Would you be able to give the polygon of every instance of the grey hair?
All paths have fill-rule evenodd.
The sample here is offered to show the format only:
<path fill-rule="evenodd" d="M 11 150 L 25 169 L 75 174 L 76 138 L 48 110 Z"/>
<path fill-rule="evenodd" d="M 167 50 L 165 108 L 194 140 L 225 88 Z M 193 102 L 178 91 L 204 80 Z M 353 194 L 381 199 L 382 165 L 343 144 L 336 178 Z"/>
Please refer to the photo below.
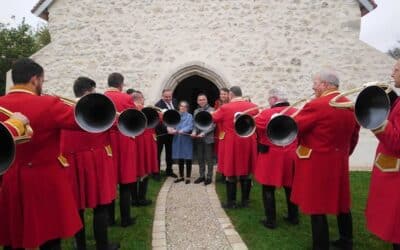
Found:
<path fill-rule="evenodd" d="M 179 102 L 179 105 L 183 105 L 181 104 L 185 105 L 189 110 L 189 103 L 187 101 L 183 100 Z"/>
<path fill-rule="evenodd" d="M 277 88 L 273 88 L 269 90 L 269 97 L 275 97 L 277 98 L 279 102 L 287 102 L 288 100 L 286 94 L 286 93 L 282 88 L 276 87 Z"/>
<path fill-rule="evenodd" d="M 334 86 L 339 87 L 340 80 L 339 79 L 338 75 L 335 71 L 331 70 L 323 70 L 316 74 L 316 76 L 318 76 L 321 82 L 325 82 L 329 84 Z"/>

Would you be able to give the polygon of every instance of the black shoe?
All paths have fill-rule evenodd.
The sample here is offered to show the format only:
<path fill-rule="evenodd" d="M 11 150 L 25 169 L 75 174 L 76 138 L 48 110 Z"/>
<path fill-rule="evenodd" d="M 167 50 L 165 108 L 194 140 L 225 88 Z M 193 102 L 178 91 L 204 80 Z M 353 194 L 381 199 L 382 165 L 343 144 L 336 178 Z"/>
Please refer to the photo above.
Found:
<path fill-rule="evenodd" d="M 348 250 L 352 250 L 352 240 L 349 241 L 341 239 L 337 239 L 339 240 L 332 241 L 330 242 L 331 246 L 335 247 L 333 248 L 335 249 Z"/>
<path fill-rule="evenodd" d="M 121 227 L 127 227 L 135 224 L 136 220 L 136 218 L 130 218 L 126 221 L 121 221 Z"/>
<path fill-rule="evenodd" d="M 221 204 L 223 205 L 221 206 L 225 209 L 233 209 L 237 208 L 236 203 L 232 202 L 230 203 Z"/>
<path fill-rule="evenodd" d="M 191 181 L 188 179 L 185 181 L 185 184 L 190 184 Z"/>
<path fill-rule="evenodd" d="M 111 219 L 109 219 L 108 222 L 108 226 L 111 227 L 115 226 L 116 225 L 116 221 Z"/>
<path fill-rule="evenodd" d="M 248 208 L 249 206 L 249 202 L 247 199 L 246 201 L 242 201 L 238 206 L 240 208 Z"/>
<path fill-rule="evenodd" d="M 158 172 L 157 174 L 153 174 L 152 177 L 155 181 L 160 181 L 161 180 L 161 176 Z"/>
<path fill-rule="evenodd" d="M 108 250 L 115 250 L 120 249 L 120 244 L 118 243 L 109 243 L 107 249 Z"/>
<path fill-rule="evenodd" d="M 204 185 L 208 185 L 212 183 L 212 180 L 210 179 L 206 179 L 204 183 Z"/>
<path fill-rule="evenodd" d="M 132 200 L 131 202 L 131 206 L 135 207 L 140 206 L 139 201 L 135 200 Z"/>
<path fill-rule="evenodd" d="M 175 183 L 178 183 L 184 181 L 184 178 L 182 177 L 177 179 L 173 182 Z"/>
<path fill-rule="evenodd" d="M 284 217 L 283 219 L 288 223 L 294 225 L 298 225 L 299 223 L 299 219 L 297 218 Z"/>
<path fill-rule="evenodd" d="M 166 176 L 173 177 L 173 178 L 177 178 L 178 177 L 175 173 L 171 172 L 171 173 L 166 174 Z"/>
<path fill-rule="evenodd" d="M 200 177 L 198 178 L 193 182 L 196 184 L 198 184 L 205 181 L 205 178 L 204 177 Z"/>
<path fill-rule="evenodd" d="M 152 204 L 152 201 L 150 200 L 139 200 L 138 203 L 137 207 L 138 206 L 147 206 Z"/>
<path fill-rule="evenodd" d="M 271 229 L 275 229 L 277 227 L 276 223 L 268 222 L 265 218 L 264 220 L 260 220 L 260 223 L 265 227 Z"/>

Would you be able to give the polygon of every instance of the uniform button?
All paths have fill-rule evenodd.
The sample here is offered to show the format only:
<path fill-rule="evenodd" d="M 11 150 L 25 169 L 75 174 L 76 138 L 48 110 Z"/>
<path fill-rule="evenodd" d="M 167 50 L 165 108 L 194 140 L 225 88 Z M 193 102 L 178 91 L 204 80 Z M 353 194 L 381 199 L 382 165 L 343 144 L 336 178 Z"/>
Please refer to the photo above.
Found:
<path fill-rule="evenodd" d="M 29 162 L 27 165 L 30 167 L 33 165 L 32 162 Z"/>

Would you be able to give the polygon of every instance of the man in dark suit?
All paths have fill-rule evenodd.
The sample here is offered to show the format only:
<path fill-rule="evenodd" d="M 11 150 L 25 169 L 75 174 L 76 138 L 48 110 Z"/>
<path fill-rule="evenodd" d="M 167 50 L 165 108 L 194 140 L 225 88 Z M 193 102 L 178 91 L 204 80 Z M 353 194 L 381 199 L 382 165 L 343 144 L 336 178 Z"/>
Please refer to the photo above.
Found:
<path fill-rule="evenodd" d="M 172 158 L 172 145 L 173 135 L 167 133 L 167 129 L 165 125 L 160 122 L 156 128 L 157 139 L 158 153 L 158 165 L 160 170 L 161 158 L 161 153 L 165 144 L 166 171 L 166 176 L 170 176 L 175 178 L 178 176 L 173 173 L 172 166 L 173 163 Z M 160 100 L 154 105 L 162 109 L 177 109 L 177 101 L 172 98 L 172 89 L 164 89 L 162 92 L 162 96 Z"/>

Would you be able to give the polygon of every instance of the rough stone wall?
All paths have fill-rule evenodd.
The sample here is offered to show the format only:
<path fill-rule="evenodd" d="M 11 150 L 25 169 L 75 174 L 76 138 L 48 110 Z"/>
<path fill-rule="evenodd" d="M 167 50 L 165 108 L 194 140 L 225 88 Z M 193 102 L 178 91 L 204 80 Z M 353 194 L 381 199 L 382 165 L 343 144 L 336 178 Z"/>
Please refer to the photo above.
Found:
<path fill-rule="evenodd" d="M 152 102 L 159 98 L 160 92 L 173 74 L 184 66 L 198 64 L 211 70 L 222 78 L 226 86 L 239 85 L 243 87 L 245 94 L 251 96 L 256 103 L 265 104 L 267 90 L 276 84 L 287 86 L 289 98 L 293 100 L 311 94 L 310 75 L 323 67 L 333 67 L 340 73 L 342 81 L 342 89 L 347 89 L 368 81 L 389 78 L 394 61 L 384 54 L 359 41 L 360 11 L 356 0 L 190 0 L 56 0 L 49 10 L 50 14 L 49 27 L 53 42 L 32 57 L 45 67 L 46 77 L 45 87 L 56 93 L 71 96 L 72 92 L 71 87 L 73 80 L 81 74 L 94 78 L 101 89 L 105 87 L 107 75 L 115 71 L 123 73 L 126 79 L 127 87 L 133 87 L 143 91 L 148 101 Z"/>

